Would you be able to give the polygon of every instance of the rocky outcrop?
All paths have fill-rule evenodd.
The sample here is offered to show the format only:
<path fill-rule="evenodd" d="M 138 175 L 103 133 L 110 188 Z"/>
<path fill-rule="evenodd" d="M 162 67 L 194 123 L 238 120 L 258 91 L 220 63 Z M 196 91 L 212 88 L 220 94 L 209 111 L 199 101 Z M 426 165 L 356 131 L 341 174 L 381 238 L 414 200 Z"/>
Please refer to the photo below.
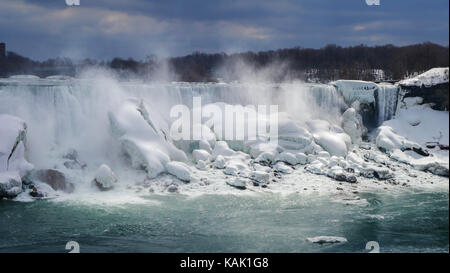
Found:
<path fill-rule="evenodd" d="M 69 182 L 65 175 L 61 172 L 57 170 L 51 169 L 40 169 L 38 170 L 34 170 L 28 173 L 23 179 L 25 184 L 30 185 L 39 182 L 47 184 L 55 191 L 62 191 L 68 193 L 73 192 L 75 188 L 73 183 Z"/>

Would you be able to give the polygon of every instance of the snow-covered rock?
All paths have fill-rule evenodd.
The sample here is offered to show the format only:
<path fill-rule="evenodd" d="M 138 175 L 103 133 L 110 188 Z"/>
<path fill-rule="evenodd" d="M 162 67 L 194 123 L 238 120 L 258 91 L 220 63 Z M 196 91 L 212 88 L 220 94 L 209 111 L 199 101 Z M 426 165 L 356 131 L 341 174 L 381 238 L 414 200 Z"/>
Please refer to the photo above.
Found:
<path fill-rule="evenodd" d="M 39 183 L 44 183 L 52 187 L 53 190 L 58 191 L 62 191 L 68 193 L 72 193 L 75 188 L 74 184 L 69 181 L 66 177 L 65 174 L 58 170 L 50 169 L 37 169 L 39 170 L 34 169 L 26 174 L 22 179 L 24 183 L 28 185 L 33 184 Z"/>
<path fill-rule="evenodd" d="M 296 160 L 299 164 L 304 165 L 308 162 L 308 155 L 307 157 L 304 153 L 300 152 L 295 154 Z"/>
<path fill-rule="evenodd" d="M 275 161 L 276 153 L 272 151 L 273 152 L 262 152 L 256 159 L 255 157 L 255 162 L 262 162 L 270 164 L 271 163 Z"/>
<path fill-rule="evenodd" d="M 235 155 L 235 151 L 234 151 L 228 147 L 228 144 L 224 141 L 217 141 L 213 150 L 212 154 L 213 158 L 215 158 L 220 155 L 226 157 Z"/>
<path fill-rule="evenodd" d="M 345 132 L 350 136 L 353 144 L 358 144 L 361 142 L 361 138 L 364 132 L 365 132 L 360 115 L 358 114 L 354 108 L 349 108 L 343 113 L 342 118 L 342 127 Z"/>
<path fill-rule="evenodd" d="M 449 69 L 448 67 L 444 67 L 442 68 L 433 68 L 421 74 L 411 78 L 400 81 L 399 84 L 402 86 L 406 86 L 429 87 L 440 84 L 449 82 Z"/>
<path fill-rule="evenodd" d="M 247 179 L 241 177 L 237 177 L 232 179 L 227 179 L 226 182 L 229 185 L 236 188 L 241 189 L 246 189 L 246 187 Z"/>
<path fill-rule="evenodd" d="M 343 130 L 337 127 L 332 125 L 328 122 L 323 120 L 314 120 L 307 123 L 313 134 L 314 140 L 320 146 L 331 155 L 333 155 L 345 157 L 351 144 L 351 140 L 350 136 L 343 132 Z"/>
<path fill-rule="evenodd" d="M 0 199 L 3 198 L 13 198 L 15 197 L 22 192 L 22 184 L 20 176 L 18 172 L 16 171 L 12 171 L 14 172 L 0 172 Z"/>
<path fill-rule="evenodd" d="M 197 169 L 202 170 L 206 170 L 208 166 L 206 162 L 202 160 L 198 160 L 195 166 Z"/>
<path fill-rule="evenodd" d="M 283 162 L 287 163 L 291 165 L 296 165 L 298 161 L 295 155 L 289 152 L 283 152 L 279 154 L 275 157 L 275 162 Z"/>
<path fill-rule="evenodd" d="M 318 160 L 314 160 L 316 161 L 311 162 L 306 168 L 307 171 L 316 174 L 323 174 L 324 172 L 324 170 L 325 164 Z"/>
<path fill-rule="evenodd" d="M 292 173 L 293 171 L 293 169 L 285 164 L 284 162 L 279 162 L 274 165 L 274 170 L 275 170 L 281 173 L 288 174 Z"/>
<path fill-rule="evenodd" d="M 225 167 L 226 162 L 225 158 L 221 155 L 218 155 L 215 159 L 213 165 L 215 168 L 220 169 L 224 169 Z"/>
<path fill-rule="evenodd" d="M 146 170 L 149 177 L 153 178 L 164 171 L 164 167 L 169 161 L 174 160 L 185 161 L 187 158 L 184 152 L 176 148 L 167 136 L 168 128 L 168 124 L 163 123 L 165 119 L 159 118 L 151 118 L 157 113 L 151 113 L 145 105 L 145 103 L 136 99 L 128 99 L 114 113 L 110 111 L 109 115 L 111 130 L 121 144 L 122 150 L 130 160 L 133 168 Z"/>
<path fill-rule="evenodd" d="M 197 161 L 201 160 L 205 162 L 207 162 L 209 161 L 211 156 L 208 152 L 204 150 L 197 149 L 192 152 L 192 156 L 194 160 L 194 162 L 199 162 Z"/>
<path fill-rule="evenodd" d="M 166 168 L 168 173 L 173 175 L 179 179 L 185 182 L 189 182 L 191 179 L 191 175 L 189 167 L 184 163 L 183 162 L 171 161 L 166 164 Z"/>
<path fill-rule="evenodd" d="M 114 173 L 108 165 L 104 164 L 102 164 L 97 170 L 95 174 L 95 177 L 93 181 L 93 184 L 98 187 L 101 191 L 105 191 L 110 190 L 114 188 L 114 184 L 117 183 L 117 179 Z"/>
<path fill-rule="evenodd" d="M 308 241 L 312 243 L 324 244 L 325 243 L 346 243 L 347 241 L 348 240 L 344 237 L 332 236 L 316 236 L 318 237 L 313 237 L 307 238 Z"/>
<path fill-rule="evenodd" d="M 269 181 L 270 177 L 268 173 L 259 171 L 253 171 L 250 175 L 250 177 L 249 178 L 255 182 L 260 185 L 265 185 L 269 183 Z"/>
<path fill-rule="evenodd" d="M 390 152 L 396 149 L 400 149 L 402 150 L 416 148 L 420 148 L 420 145 L 414 142 L 410 141 L 404 137 L 395 133 L 393 129 L 389 126 L 380 126 L 377 130 L 376 144 L 379 149 L 383 151 Z"/>

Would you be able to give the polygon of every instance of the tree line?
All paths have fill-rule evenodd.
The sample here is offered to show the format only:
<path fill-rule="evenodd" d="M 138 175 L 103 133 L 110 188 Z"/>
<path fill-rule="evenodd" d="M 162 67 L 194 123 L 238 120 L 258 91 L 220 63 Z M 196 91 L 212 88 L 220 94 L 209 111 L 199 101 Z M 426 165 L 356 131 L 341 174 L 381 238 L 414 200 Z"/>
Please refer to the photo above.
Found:
<path fill-rule="evenodd" d="M 39 62 L 19 55 L 13 52 L 7 52 L 7 56 L 0 60 L 0 78 L 16 74 L 34 74 L 42 77 L 57 74 L 63 74 L 75 76 L 86 67 L 100 67 L 109 69 L 124 77 L 137 77 L 151 80 L 160 77 L 163 68 L 174 80 L 192 82 L 215 81 L 222 79 L 228 81 L 239 80 L 239 74 L 248 71 L 258 72 L 267 70 L 272 80 L 277 81 L 298 79 L 306 81 L 326 82 L 338 79 L 348 79 L 373 81 L 402 79 L 414 73 L 420 73 L 434 67 L 449 67 L 449 47 L 427 42 L 405 46 L 396 46 L 392 45 L 374 46 L 361 45 L 349 47 L 343 47 L 335 45 L 328 45 L 319 49 L 304 48 L 300 47 L 256 52 L 251 51 L 231 54 L 221 53 L 211 54 L 196 52 L 185 56 L 168 58 L 159 60 L 156 56 L 150 55 L 144 60 L 140 60 L 116 58 L 106 61 L 87 59 L 77 62 L 67 58 L 57 58 Z"/>

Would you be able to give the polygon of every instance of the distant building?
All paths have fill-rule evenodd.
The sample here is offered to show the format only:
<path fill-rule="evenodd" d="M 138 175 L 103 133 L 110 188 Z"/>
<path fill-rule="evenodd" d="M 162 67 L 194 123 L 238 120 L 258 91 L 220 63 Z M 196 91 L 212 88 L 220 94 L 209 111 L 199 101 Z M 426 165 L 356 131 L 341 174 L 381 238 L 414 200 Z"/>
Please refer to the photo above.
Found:
<path fill-rule="evenodd" d="M 0 58 L 5 58 L 6 56 L 6 47 L 5 43 L 0 43 Z"/>

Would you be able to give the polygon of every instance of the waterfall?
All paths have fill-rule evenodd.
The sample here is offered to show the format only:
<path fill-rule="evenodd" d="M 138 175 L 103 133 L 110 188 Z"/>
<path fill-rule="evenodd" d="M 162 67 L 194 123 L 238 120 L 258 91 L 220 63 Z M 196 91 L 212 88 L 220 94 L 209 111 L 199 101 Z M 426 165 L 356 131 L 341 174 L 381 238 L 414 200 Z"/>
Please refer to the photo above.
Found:
<path fill-rule="evenodd" d="M 378 125 L 380 125 L 385 121 L 391 119 L 395 114 L 397 103 L 399 90 L 398 86 L 394 85 L 383 84 L 379 84 L 379 87 L 377 91 L 376 96 L 377 100 L 376 101 L 378 117 Z"/>

